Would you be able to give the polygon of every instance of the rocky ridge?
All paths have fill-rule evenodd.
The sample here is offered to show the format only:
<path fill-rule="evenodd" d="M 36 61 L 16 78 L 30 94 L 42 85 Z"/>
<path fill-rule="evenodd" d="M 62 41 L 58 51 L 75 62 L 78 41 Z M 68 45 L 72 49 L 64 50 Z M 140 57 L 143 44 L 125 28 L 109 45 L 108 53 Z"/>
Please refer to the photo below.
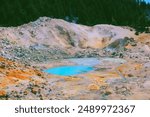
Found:
<path fill-rule="evenodd" d="M 74 57 L 95 56 L 100 54 L 101 49 L 105 48 L 106 47 L 110 44 L 117 42 L 119 40 L 124 40 L 124 38 L 130 38 L 128 39 L 135 37 L 134 32 L 135 34 L 135 30 L 131 31 L 125 27 L 119 27 L 111 25 L 98 25 L 90 27 L 71 23 L 58 19 L 53 19 L 45 17 L 41 17 L 43 18 L 40 18 L 36 21 L 31 23 L 16 27 L 0 28 L 0 38 L 1 43 L 0 47 L 2 51 L 0 55 L 14 60 L 19 59 L 20 59 L 27 62 L 28 61 L 35 61 L 40 62 L 45 61 L 51 59 L 56 59 Z"/>

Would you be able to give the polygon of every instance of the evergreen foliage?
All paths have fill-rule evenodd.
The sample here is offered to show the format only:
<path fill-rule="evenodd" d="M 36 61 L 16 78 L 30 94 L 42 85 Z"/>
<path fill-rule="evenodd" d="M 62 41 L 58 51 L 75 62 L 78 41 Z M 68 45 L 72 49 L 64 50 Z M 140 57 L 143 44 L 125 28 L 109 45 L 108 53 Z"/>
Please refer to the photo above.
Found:
<path fill-rule="evenodd" d="M 0 0 L 0 25 L 3 26 L 15 26 L 30 22 L 35 20 L 40 17 L 44 16 L 64 19 L 69 21 L 87 25 L 104 24 L 112 24 L 116 25 L 127 26 L 126 25 L 138 28 L 139 27 L 145 27 L 150 25 L 150 22 L 147 17 L 146 11 L 149 11 L 150 7 L 150 5 L 142 1 L 144 0 Z"/>

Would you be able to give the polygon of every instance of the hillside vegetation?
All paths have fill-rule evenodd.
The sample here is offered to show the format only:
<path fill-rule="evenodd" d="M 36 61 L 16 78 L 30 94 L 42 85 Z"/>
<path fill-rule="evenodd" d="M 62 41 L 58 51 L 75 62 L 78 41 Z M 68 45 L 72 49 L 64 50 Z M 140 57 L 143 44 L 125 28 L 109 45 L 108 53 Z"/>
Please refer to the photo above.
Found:
<path fill-rule="evenodd" d="M 146 4 L 143 0 L 93 0 L 95 1 L 89 0 L 38 0 L 1 0 L 0 3 L 0 15 L 1 13 L 0 24 L 2 26 L 14 26 L 19 25 L 33 21 L 40 17 L 44 16 L 57 18 L 64 19 L 68 21 L 87 25 L 103 24 L 126 25 L 134 27 L 142 27 L 149 26 L 150 22 L 150 21 L 148 21 L 146 12 L 148 8 L 149 9 L 150 5 Z"/>

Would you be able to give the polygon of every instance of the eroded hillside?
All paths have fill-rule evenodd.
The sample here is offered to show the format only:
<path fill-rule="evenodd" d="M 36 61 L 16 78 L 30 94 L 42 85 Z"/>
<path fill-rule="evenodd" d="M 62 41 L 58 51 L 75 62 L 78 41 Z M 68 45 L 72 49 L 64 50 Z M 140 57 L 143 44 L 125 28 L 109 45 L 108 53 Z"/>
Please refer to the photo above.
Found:
<path fill-rule="evenodd" d="M 144 33 L 137 35 L 135 34 L 135 30 L 129 27 L 122 27 L 110 25 L 98 25 L 90 27 L 66 22 L 62 20 L 43 17 L 34 22 L 17 27 L 0 28 L 0 98 L 3 99 L 150 99 L 149 92 L 150 94 L 150 33 Z M 59 66 L 70 65 L 85 64 L 86 58 L 97 58 L 99 62 L 94 67 L 95 70 L 91 72 L 74 76 L 60 76 L 47 74 L 42 71 L 45 69 Z M 69 58 L 75 58 L 78 62 L 72 60 Z"/>

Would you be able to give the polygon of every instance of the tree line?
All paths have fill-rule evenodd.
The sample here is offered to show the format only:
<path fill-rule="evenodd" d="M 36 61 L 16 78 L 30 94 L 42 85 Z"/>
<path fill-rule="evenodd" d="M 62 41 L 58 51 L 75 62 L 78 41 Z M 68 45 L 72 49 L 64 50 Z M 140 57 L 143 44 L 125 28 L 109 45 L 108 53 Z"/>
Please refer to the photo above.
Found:
<path fill-rule="evenodd" d="M 0 26 L 15 26 L 30 22 L 35 20 L 40 17 L 45 16 L 55 18 L 59 18 L 64 19 L 68 21 L 86 25 L 105 24 L 109 24 L 125 26 L 130 26 L 138 28 L 139 27 L 146 27 L 150 25 L 150 22 L 148 14 L 150 14 L 150 4 L 146 4 L 143 0 L 0 0 Z"/>

